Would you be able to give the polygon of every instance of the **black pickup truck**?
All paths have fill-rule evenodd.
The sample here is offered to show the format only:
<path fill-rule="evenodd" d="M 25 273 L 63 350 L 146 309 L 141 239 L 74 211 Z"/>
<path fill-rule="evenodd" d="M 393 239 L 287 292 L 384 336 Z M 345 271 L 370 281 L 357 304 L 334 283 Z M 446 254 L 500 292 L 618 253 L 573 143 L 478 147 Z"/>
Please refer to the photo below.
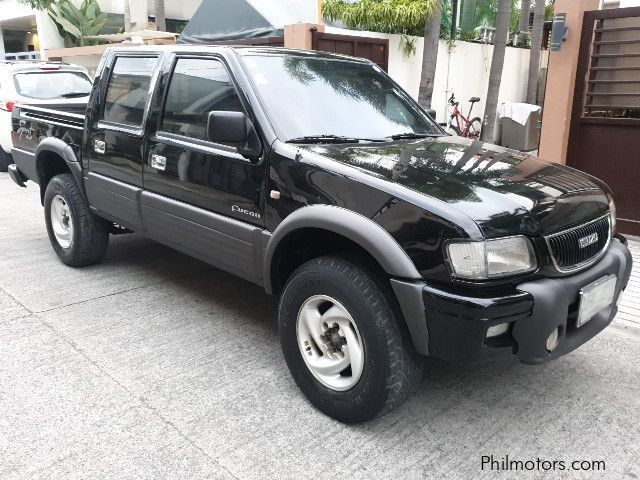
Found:
<path fill-rule="evenodd" d="M 292 376 L 309 400 L 324 413 L 346 422 L 364 421 L 399 404 L 417 383 L 424 355 L 460 364 L 512 357 L 527 363 L 545 362 L 570 352 L 604 329 L 616 314 L 620 295 L 628 283 L 632 262 L 625 238 L 615 232 L 615 206 L 607 185 L 583 173 L 518 152 L 446 134 L 396 83 L 375 65 L 365 60 L 314 52 L 273 48 L 168 46 L 111 48 L 102 57 L 85 115 L 25 106 L 16 108 L 13 117 L 14 160 L 10 175 L 20 187 L 29 179 L 39 184 L 48 234 L 55 252 L 66 265 L 78 267 L 102 260 L 111 233 L 134 231 L 265 287 L 266 293 L 279 295 L 279 330 L 283 352 Z"/>

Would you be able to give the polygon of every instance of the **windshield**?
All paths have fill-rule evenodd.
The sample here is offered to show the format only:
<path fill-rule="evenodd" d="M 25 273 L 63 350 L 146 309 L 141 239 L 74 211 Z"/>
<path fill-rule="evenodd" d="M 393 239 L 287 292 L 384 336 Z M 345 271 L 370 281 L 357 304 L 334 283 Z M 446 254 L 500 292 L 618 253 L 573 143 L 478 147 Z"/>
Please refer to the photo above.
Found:
<path fill-rule="evenodd" d="M 41 99 L 76 98 L 89 95 L 91 90 L 91 81 L 87 75 L 81 72 L 61 71 L 46 71 L 44 72 L 28 72 L 15 74 L 14 79 L 17 93 L 22 96 L 35 99 Z"/>
<path fill-rule="evenodd" d="M 294 141 L 309 137 L 320 138 L 330 136 L 346 138 L 374 140 L 388 139 L 392 136 L 405 134 L 438 135 L 443 133 L 415 103 L 385 75 L 370 64 L 342 59 L 300 56 L 249 55 L 241 57 L 276 130 L 283 141 Z"/>

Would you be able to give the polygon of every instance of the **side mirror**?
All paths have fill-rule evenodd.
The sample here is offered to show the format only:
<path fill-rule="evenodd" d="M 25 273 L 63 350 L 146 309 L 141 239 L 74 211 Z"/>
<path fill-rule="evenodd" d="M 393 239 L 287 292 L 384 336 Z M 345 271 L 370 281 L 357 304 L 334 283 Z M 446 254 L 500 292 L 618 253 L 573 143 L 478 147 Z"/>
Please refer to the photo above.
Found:
<path fill-rule="evenodd" d="M 258 162 L 262 153 L 262 149 L 259 137 L 252 122 L 243 112 L 225 111 L 210 111 L 207 123 L 207 135 L 209 140 L 213 142 L 221 142 L 237 144 L 238 152 L 253 163 Z"/>
<path fill-rule="evenodd" d="M 427 109 L 426 112 L 429 117 L 433 120 L 435 121 L 436 119 L 436 113 L 435 109 Z"/>
<path fill-rule="evenodd" d="M 208 116 L 207 131 L 209 140 L 214 142 L 243 143 L 247 140 L 248 133 L 246 116 L 243 112 L 225 111 L 211 111 Z"/>

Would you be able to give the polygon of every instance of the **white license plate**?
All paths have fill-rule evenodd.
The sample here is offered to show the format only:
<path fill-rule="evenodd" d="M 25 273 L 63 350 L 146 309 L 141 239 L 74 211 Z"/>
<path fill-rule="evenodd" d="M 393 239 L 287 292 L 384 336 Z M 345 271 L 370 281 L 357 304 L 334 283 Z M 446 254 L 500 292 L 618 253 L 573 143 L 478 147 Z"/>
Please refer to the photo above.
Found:
<path fill-rule="evenodd" d="M 579 310 L 577 322 L 577 326 L 579 327 L 593 318 L 598 313 L 613 303 L 617 278 L 615 274 L 601 278 L 587 285 L 580 290 L 579 299 Z"/>

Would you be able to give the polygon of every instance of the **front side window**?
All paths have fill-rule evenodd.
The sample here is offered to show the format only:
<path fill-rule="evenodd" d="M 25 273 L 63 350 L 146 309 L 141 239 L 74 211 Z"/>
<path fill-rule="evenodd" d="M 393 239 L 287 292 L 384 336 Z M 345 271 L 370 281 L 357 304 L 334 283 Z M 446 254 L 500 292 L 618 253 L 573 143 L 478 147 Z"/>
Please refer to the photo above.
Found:
<path fill-rule="evenodd" d="M 90 95 L 92 83 L 89 77 L 84 72 L 64 71 L 46 71 L 44 72 L 28 72 L 15 74 L 14 81 L 17 93 L 22 96 L 28 98 L 45 100 L 67 98 L 76 98 Z"/>
<path fill-rule="evenodd" d="M 199 140 L 207 140 L 207 123 L 209 111 L 242 111 L 241 103 L 227 72 L 220 61 L 212 59 L 181 58 L 177 60 L 168 89 L 161 129 L 166 132 Z"/>
<path fill-rule="evenodd" d="M 149 94 L 151 79 L 158 57 L 117 57 L 109 80 L 106 95 L 103 120 L 110 122 L 137 127 L 141 127 L 144 115 L 145 107 Z"/>

